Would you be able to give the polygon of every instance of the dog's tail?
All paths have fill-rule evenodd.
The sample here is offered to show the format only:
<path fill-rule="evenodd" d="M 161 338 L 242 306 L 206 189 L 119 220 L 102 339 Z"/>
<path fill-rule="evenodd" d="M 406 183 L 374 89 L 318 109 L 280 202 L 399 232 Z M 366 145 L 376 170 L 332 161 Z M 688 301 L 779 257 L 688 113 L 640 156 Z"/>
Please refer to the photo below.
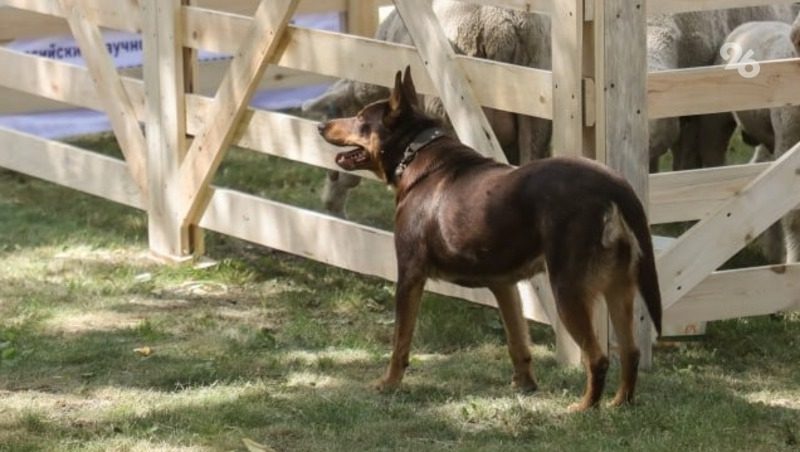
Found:
<path fill-rule="evenodd" d="M 638 288 L 643 298 L 650 317 L 660 337 L 662 330 L 662 311 L 661 296 L 656 269 L 654 252 L 650 230 L 644 209 L 634 192 L 630 190 L 629 195 L 618 201 L 622 201 L 612 204 L 612 216 L 618 207 L 621 211 L 624 228 L 629 229 L 637 243 L 633 244 L 631 255 L 636 268 Z"/>

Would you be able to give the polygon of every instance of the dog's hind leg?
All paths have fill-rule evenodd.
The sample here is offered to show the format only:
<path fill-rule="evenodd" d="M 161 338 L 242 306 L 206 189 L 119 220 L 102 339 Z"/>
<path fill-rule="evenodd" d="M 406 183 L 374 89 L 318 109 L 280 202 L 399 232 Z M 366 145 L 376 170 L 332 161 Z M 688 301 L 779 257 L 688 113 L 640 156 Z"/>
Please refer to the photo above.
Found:
<path fill-rule="evenodd" d="M 633 402 L 634 394 L 637 378 L 640 352 L 635 342 L 633 323 L 633 313 L 636 288 L 634 281 L 626 268 L 620 268 L 604 292 L 610 318 L 615 330 L 619 347 L 619 352 L 621 368 L 621 381 L 615 397 L 611 403 L 613 407 Z"/>
<path fill-rule="evenodd" d="M 596 337 L 592 321 L 595 299 L 597 294 L 589 293 L 580 288 L 580 282 L 556 276 L 552 272 L 550 277 L 560 319 L 573 339 L 581 349 L 583 362 L 587 375 L 586 389 L 582 401 L 570 407 L 570 411 L 584 411 L 597 405 L 602 395 L 609 363 Z"/>
<path fill-rule="evenodd" d="M 527 321 L 523 316 L 521 302 L 515 285 L 505 285 L 490 288 L 496 299 L 506 333 L 508 347 L 514 370 L 512 381 L 514 386 L 524 391 L 532 392 L 537 389 L 537 384 L 533 375 L 531 367 L 530 338 Z"/>
<path fill-rule="evenodd" d="M 405 271 L 401 267 L 399 275 L 395 299 L 395 325 L 393 341 L 393 350 L 389 365 L 384 376 L 377 384 L 377 390 L 384 391 L 394 389 L 400 385 L 406 369 L 409 364 L 409 356 L 414 329 L 420 306 L 426 278 L 413 270 Z"/>

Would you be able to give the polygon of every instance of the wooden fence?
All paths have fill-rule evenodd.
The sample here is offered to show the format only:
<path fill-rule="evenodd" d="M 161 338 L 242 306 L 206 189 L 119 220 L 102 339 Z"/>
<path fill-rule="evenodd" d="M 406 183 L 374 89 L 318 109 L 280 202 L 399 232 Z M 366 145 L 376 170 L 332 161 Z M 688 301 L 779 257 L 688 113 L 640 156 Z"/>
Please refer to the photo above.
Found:
<path fill-rule="evenodd" d="M 533 69 L 455 55 L 436 21 L 429 0 L 395 0 L 417 47 L 393 44 L 351 35 L 305 29 L 288 24 L 292 14 L 307 7 L 349 11 L 367 35 L 374 24 L 374 13 L 353 7 L 362 1 L 236 0 L 41 0 L 0 0 L 0 17 L 13 9 L 49 16 L 73 32 L 88 65 L 84 68 L 0 48 L 0 86 L 64 103 L 107 112 L 126 159 L 122 161 L 6 129 L 0 129 L 0 166 L 148 211 L 150 246 L 154 254 L 170 260 L 188 259 L 203 252 L 201 229 L 208 229 L 362 273 L 394 280 L 396 274 L 391 233 L 208 184 L 230 145 L 336 170 L 331 149 L 318 136 L 315 122 L 246 107 L 268 66 L 383 85 L 391 84 L 395 71 L 410 64 L 420 92 L 440 96 L 461 140 L 501 160 L 505 160 L 480 105 L 554 120 L 553 147 L 558 155 L 592 155 L 626 176 L 649 207 L 652 223 L 700 220 L 678 240 L 660 241 L 658 263 L 666 324 L 739 317 L 800 308 L 800 264 L 719 272 L 715 270 L 762 231 L 800 203 L 800 145 L 774 163 L 648 175 L 648 119 L 800 103 L 800 59 L 762 63 L 760 76 L 746 81 L 735 71 L 714 67 L 646 73 L 646 17 L 651 14 L 780 3 L 775 0 L 484 0 L 475 2 L 551 15 L 553 32 L 553 71 Z M 142 33 L 146 55 L 142 79 L 117 74 L 105 49 L 99 27 Z M 559 325 L 545 277 L 519 284 L 526 317 L 555 326 L 560 358 L 576 362 L 577 349 Z M 195 52 L 201 49 L 235 55 L 213 96 L 196 94 Z M 489 292 L 433 282 L 427 289 L 494 306 Z M 644 364 L 649 363 L 650 322 L 639 321 Z M 606 326 L 597 331 L 608 344 Z M 235 6 L 234 12 L 218 10 L 222 5 Z"/>

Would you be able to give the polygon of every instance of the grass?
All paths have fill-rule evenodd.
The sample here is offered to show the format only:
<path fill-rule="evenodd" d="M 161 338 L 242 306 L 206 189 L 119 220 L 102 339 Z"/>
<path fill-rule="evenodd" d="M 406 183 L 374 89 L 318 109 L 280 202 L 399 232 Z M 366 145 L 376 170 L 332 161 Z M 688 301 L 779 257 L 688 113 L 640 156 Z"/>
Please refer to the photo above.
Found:
<path fill-rule="evenodd" d="M 511 370 L 498 317 L 494 310 L 427 294 L 414 343 L 413 363 L 402 391 L 384 395 L 372 391 L 371 384 L 383 371 L 390 345 L 393 285 L 210 233 L 207 253 L 219 263 L 207 268 L 156 265 L 146 257 L 146 217 L 137 211 L 9 172 L 0 173 L 0 450 L 243 450 L 244 437 L 275 450 L 771 450 L 796 450 L 800 443 L 800 316 L 785 315 L 712 323 L 701 341 L 657 348 L 654 371 L 642 373 L 638 404 L 622 410 L 602 409 L 579 415 L 567 414 L 566 407 L 577 399 L 583 383 L 583 372 L 555 364 L 553 337 L 546 327 L 532 324 L 534 367 L 542 389 L 533 395 L 518 394 L 509 386 Z M 317 210 L 322 171 L 244 152 L 232 152 L 215 182 Z M 349 210 L 356 220 L 384 228 L 391 227 L 391 195 L 374 183 L 357 189 Z M 79 143 L 109 153 L 116 152 L 107 138 Z M 618 381 L 616 364 L 610 373 L 609 396 Z"/>

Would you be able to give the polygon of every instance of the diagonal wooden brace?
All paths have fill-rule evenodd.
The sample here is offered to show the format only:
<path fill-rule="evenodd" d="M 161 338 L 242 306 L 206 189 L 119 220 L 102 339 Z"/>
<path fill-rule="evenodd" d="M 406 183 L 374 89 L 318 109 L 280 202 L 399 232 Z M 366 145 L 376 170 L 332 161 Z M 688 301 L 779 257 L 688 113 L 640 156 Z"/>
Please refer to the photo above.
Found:
<path fill-rule="evenodd" d="M 658 258 L 659 280 L 662 293 L 662 304 L 665 311 L 706 278 L 712 272 L 761 233 L 800 203 L 800 143 L 786 153 L 746 187 L 721 206 L 714 214 L 695 225 Z"/>
<path fill-rule="evenodd" d="M 135 111 L 107 49 L 99 28 L 88 20 L 83 0 L 58 0 L 79 47 L 96 87 L 117 139 L 130 171 L 145 201 L 148 197 L 146 158 L 146 142 L 138 121 Z"/>
<path fill-rule="evenodd" d="M 501 162 L 507 162 L 505 155 L 482 109 L 449 41 L 443 31 L 434 13 L 430 0 L 395 0 L 395 5 L 409 32 L 425 67 L 439 95 L 457 134 L 462 141 L 480 152 Z"/>
<path fill-rule="evenodd" d="M 251 98 L 269 63 L 278 51 L 288 23 L 296 8 L 299 0 L 262 0 L 255 13 L 253 22 L 239 50 L 236 54 L 208 112 L 202 132 L 196 136 L 180 168 L 180 190 L 184 198 L 184 207 L 180 215 L 183 225 L 197 224 L 210 199 L 211 192 L 208 186 L 233 139 L 239 121 L 245 112 Z"/>

